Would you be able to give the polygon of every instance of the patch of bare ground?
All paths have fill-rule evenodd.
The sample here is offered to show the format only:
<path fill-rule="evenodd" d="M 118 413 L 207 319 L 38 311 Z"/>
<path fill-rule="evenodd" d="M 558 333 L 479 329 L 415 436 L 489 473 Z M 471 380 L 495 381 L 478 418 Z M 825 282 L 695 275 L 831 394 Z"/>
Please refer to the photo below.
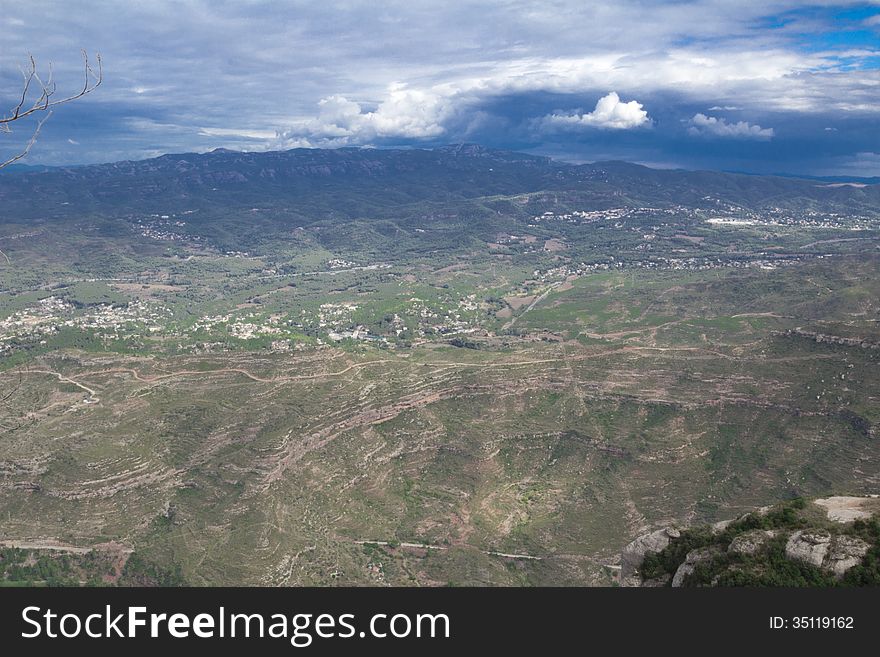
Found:
<path fill-rule="evenodd" d="M 47 538 L 43 539 L 1 540 L 0 541 L 0 547 L 7 548 L 12 548 L 24 550 L 43 550 L 59 552 L 71 554 L 86 554 L 92 551 L 92 547 L 73 546 L 65 544 L 55 539 Z"/>
<path fill-rule="evenodd" d="M 880 497 L 876 496 L 863 497 L 847 496 L 835 496 L 827 498 L 815 500 L 815 504 L 825 509 L 829 520 L 841 523 L 845 523 L 860 519 L 870 518 L 874 514 L 880 512 Z"/>
<path fill-rule="evenodd" d="M 176 486 L 185 471 L 181 469 L 166 468 L 157 470 L 155 469 L 125 472 L 107 478 L 110 483 L 94 488 L 83 488 L 81 483 L 74 490 L 48 489 L 44 490 L 44 494 L 67 500 L 79 500 L 93 498 L 108 498 L 123 491 L 144 487 L 152 489 L 159 487 L 166 488 Z M 89 482 L 93 483 L 105 483 L 103 482 Z"/>
<path fill-rule="evenodd" d="M 508 304 L 513 311 L 519 310 L 520 308 L 528 305 L 534 301 L 536 297 L 534 294 L 530 296 L 510 296 L 504 297 L 504 301 Z"/>
<path fill-rule="evenodd" d="M 434 270 L 432 273 L 437 274 L 449 273 L 462 270 L 467 268 L 467 265 L 460 263 L 449 265 L 439 269 Z"/>
<path fill-rule="evenodd" d="M 152 297 L 159 293 L 168 292 L 173 293 L 186 291 L 186 286 L 159 284 L 120 283 L 114 283 L 109 286 L 116 290 L 135 297 Z"/>

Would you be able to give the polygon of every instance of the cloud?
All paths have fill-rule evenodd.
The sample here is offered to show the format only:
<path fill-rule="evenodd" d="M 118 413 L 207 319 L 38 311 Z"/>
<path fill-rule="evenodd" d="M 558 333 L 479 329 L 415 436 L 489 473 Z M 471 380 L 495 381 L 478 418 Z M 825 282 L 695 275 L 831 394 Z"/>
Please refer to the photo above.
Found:
<path fill-rule="evenodd" d="M 652 122 L 642 104 L 636 101 L 622 102 L 617 93 L 612 91 L 605 96 L 599 99 L 593 111 L 589 113 L 579 114 L 562 114 L 554 113 L 544 117 L 543 124 L 549 127 L 566 129 L 588 127 L 622 130 L 636 128 Z"/>
<path fill-rule="evenodd" d="M 773 171 L 832 155 L 809 147 L 810 139 L 828 138 L 822 127 L 839 124 L 833 151 L 880 151 L 880 76 L 875 45 L 857 35 L 866 17 L 862 10 L 844 18 L 838 7 L 856 0 L 823 0 L 806 4 L 797 0 L 664 0 L 556 0 L 551 4 L 520 0 L 463 0 L 453 3 L 351 0 L 341 3 L 216 2 L 212 0 L 94 3 L 87 13 L 65 0 L 31 0 L 6 7 L 0 20 L 0 106 L 9 106 L 21 81 L 17 67 L 37 43 L 40 70 L 53 61 L 60 93 L 75 92 L 81 78 L 79 48 L 102 52 L 106 78 L 99 92 L 58 110 L 28 160 L 53 164 L 144 157 L 160 152 L 183 152 L 217 147 L 257 149 L 302 146 L 390 145 L 475 141 L 502 147 L 544 149 L 548 155 L 570 147 L 572 156 L 590 160 L 600 148 L 609 157 L 750 170 L 771 165 L 766 151 L 757 159 L 735 138 L 768 139 L 763 127 L 721 120 L 721 126 L 673 125 L 698 111 L 730 119 L 735 106 L 754 124 L 777 126 L 778 157 L 789 157 Z M 623 98 L 605 115 L 591 104 L 613 88 Z M 688 127 L 708 136 L 724 133 L 728 140 L 682 139 Z M 648 108 L 640 128 L 628 130 Z M 51 22 L 35 21 L 33 16 L 52 16 Z M 573 112 L 587 97 L 591 106 Z M 66 143 L 72 135 L 81 146 Z"/>
<path fill-rule="evenodd" d="M 121 121 L 126 128 L 134 133 L 146 133 L 163 135 L 188 134 L 195 131 L 184 125 L 160 121 L 145 117 L 133 116 L 129 117 L 123 117 Z"/>
<path fill-rule="evenodd" d="M 199 135 L 210 137 L 233 137 L 256 140 L 265 140 L 274 138 L 277 133 L 272 130 L 246 129 L 214 128 L 203 127 L 199 129 Z"/>
<path fill-rule="evenodd" d="M 700 136 L 710 136 L 730 138 L 770 140 L 774 135 L 774 128 L 763 128 L 759 125 L 742 121 L 731 123 L 724 119 L 697 113 L 690 120 L 689 134 Z"/>
<path fill-rule="evenodd" d="M 845 175 L 857 177 L 880 177 L 880 152 L 864 151 L 849 155 L 833 157 L 825 167 L 817 171 L 817 175 Z"/>
<path fill-rule="evenodd" d="M 408 89 L 404 84 L 395 83 L 390 86 L 381 102 L 372 110 L 342 95 L 334 95 L 321 99 L 318 104 L 318 115 L 312 119 L 300 120 L 277 134 L 274 146 L 288 147 L 305 145 L 324 146 L 362 145 L 385 139 L 427 139 L 441 137 L 445 132 L 444 122 L 455 113 L 452 98 L 431 90 Z"/>

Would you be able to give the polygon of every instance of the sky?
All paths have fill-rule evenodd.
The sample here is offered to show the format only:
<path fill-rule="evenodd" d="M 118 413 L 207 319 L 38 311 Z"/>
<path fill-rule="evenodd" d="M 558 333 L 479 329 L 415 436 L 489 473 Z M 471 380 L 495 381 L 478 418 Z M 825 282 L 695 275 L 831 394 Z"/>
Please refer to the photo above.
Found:
<path fill-rule="evenodd" d="M 880 0 L 805 2 L 778 0 L 596 0 L 396 2 L 165 1 L 31 1 L 6 4 L 0 17 L 0 111 L 13 106 L 21 89 L 20 67 L 31 53 L 44 73 L 52 62 L 59 95 L 82 85 L 81 49 L 103 56 L 104 84 L 92 94 L 56 109 L 24 163 L 64 165 L 148 158 L 175 152 L 205 152 L 219 147 L 251 151 L 312 147 L 419 147 L 468 142 L 550 156 L 576 163 L 615 159 L 662 167 L 811 175 L 880 176 Z M 29 138 L 34 125 L 16 121 L 11 134 L 0 134 L 0 159 L 11 154 Z"/>

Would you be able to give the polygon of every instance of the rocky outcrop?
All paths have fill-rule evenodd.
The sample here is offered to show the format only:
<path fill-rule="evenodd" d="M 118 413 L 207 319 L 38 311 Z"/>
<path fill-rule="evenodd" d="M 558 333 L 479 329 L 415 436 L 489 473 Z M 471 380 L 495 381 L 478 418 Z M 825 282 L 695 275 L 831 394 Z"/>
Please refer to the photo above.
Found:
<path fill-rule="evenodd" d="M 752 555 L 764 548 L 768 541 L 776 536 L 778 532 L 771 530 L 752 530 L 739 535 L 732 540 L 727 549 L 727 552 L 744 555 Z"/>
<path fill-rule="evenodd" d="M 787 543 L 785 553 L 787 558 L 811 564 L 829 571 L 840 579 L 850 568 L 859 564 L 870 548 L 868 543 L 856 537 L 841 535 L 832 537 L 828 532 L 817 532 L 799 531 L 792 534 Z"/>
<path fill-rule="evenodd" d="M 682 586 L 686 577 L 692 574 L 698 563 L 711 560 L 719 551 L 709 548 L 700 548 L 689 552 L 686 556 L 685 560 L 677 569 L 672 579 L 671 586 L 676 588 Z"/>
<path fill-rule="evenodd" d="M 711 530 L 713 534 L 720 534 L 724 532 L 729 526 L 735 522 L 735 519 L 725 520 L 716 522 L 711 525 Z"/>
<path fill-rule="evenodd" d="M 639 536 L 625 547 L 621 555 L 621 569 L 620 580 L 622 586 L 639 586 L 643 584 L 638 572 L 647 554 L 660 552 L 668 546 L 671 539 L 680 537 L 680 531 L 672 527 L 669 527 Z"/>
<path fill-rule="evenodd" d="M 831 571 L 836 577 L 841 578 L 851 568 L 860 564 L 862 560 L 870 548 L 869 544 L 859 538 L 843 535 L 835 538 L 830 549 L 823 567 Z"/>
<path fill-rule="evenodd" d="M 822 566 L 829 549 L 831 541 L 831 536 L 828 532 L 820 531 L 796 531 L 789 538 L 786 544 L 785 552 L 786 558 L 810 564 L 818 567 Z"/>
<path fill-rule="evenodd" d="M 864 349 L 880 349 L 880 344 L 867 338 L 857 337 L 847 337 L 797 329 L 789 329 L 783 332 L 778 331 L 771 332 L 775 335 L 783 335 L 787 337 L 798 337 L 810 339 L 818 343 L 856 347 Z"/>
<path fill-rule="evenodd" d="M 847 585 L 874 586 L 878 584 L 875 549 L 880 550 L 877 523 L 880 519 L 880 495 L 858 496 L 840 496 L 809 500 L 797 498 L 772 506 L 757 508 L 736 518 L 681 531 L 669 527 L 641 535 L 625 547 L 621 554 L 619 585 L 633 587 L 686 586 L 833 586 L 836 580 Z M 812 568 L 791 568 L 792 562 L 806 564 Z M 645 563 L 647 555 L 656 553 L 661 557 Z M 863 565 L 867 567 L 855 572 L 849 571 Z"/>

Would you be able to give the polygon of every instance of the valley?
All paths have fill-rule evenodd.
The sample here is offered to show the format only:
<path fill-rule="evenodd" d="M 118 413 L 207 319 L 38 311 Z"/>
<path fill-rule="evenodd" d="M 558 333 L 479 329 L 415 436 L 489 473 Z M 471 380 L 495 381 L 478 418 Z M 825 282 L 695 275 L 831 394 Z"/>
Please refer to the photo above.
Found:
<path fill-rule="evenodd" d="M 263 154 L 219 153 L 0 176 L 0 445 L 0 545 L 68 550 L 72 580 L 205 585 L 615 585 L 622 545 L 659 526 L 709 523 L 791 497 L 872 494 L 880 488 L 880 391 L 880 188 L 831 186 L 812 181 L 658 170 L 619 163 L 574 166 L 508 152 L 461 148 L 432 151 L 303 150 Z M 81 549 L 98 555 L 84 566 Z"/>

